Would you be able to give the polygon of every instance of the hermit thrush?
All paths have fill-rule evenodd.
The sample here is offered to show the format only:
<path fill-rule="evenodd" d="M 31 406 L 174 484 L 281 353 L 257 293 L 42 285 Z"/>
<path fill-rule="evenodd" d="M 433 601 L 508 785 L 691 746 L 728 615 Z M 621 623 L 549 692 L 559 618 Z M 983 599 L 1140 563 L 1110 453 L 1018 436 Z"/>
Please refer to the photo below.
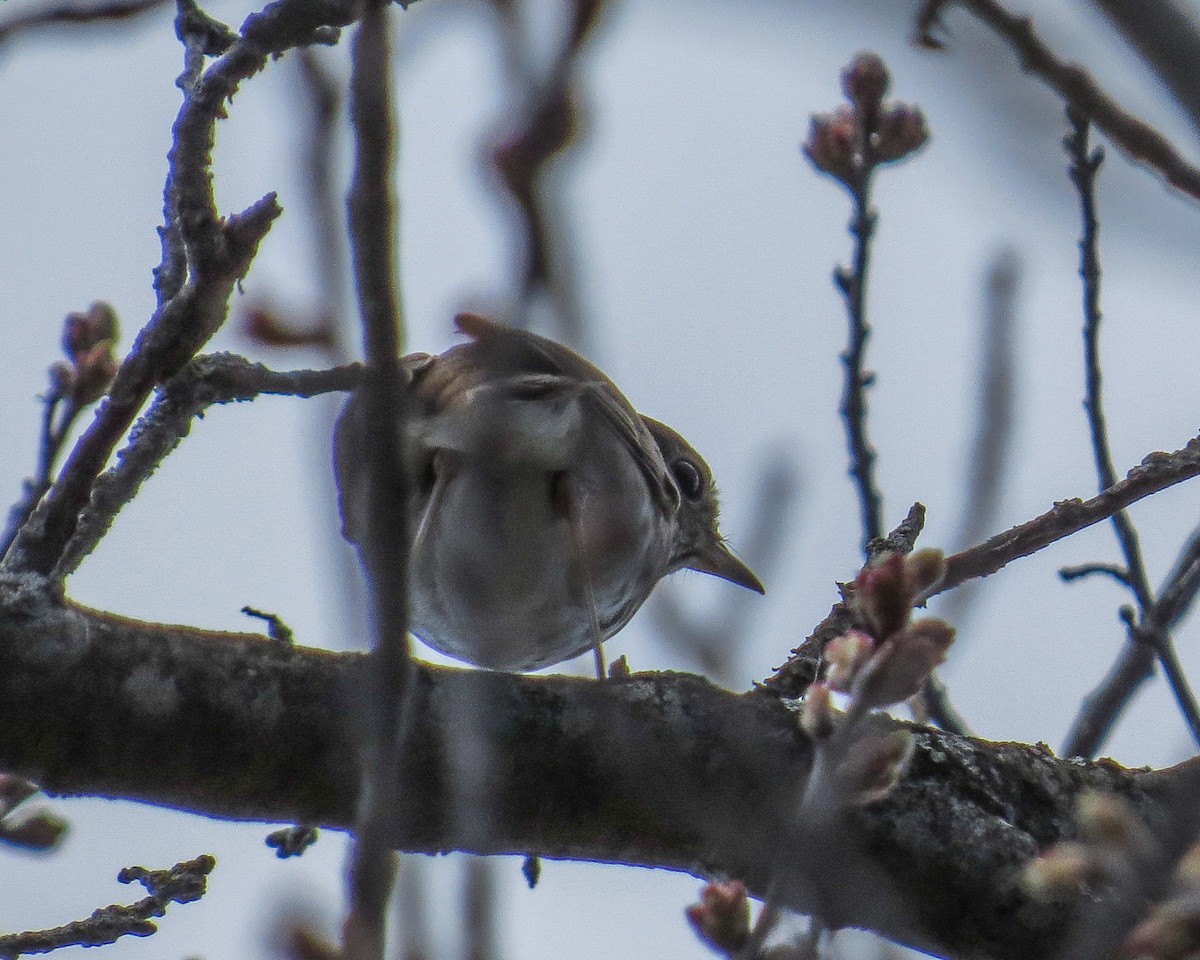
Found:
<path fill-rule="evenodd" d="M 445 654 L 486 668 L 525 671 L 554 664 L 595 648 L 624 627 L 661 577 L 683 568 L 705 572 L 762 593 L 760 581 L 724 544 L 717 529 L 717 501 L 708 464 L 675 432 L 657 421 L 639 415 L 611 381 L 582 357 L 551 340 L 471 315 L 460 315 L 455 323 L 471 339 L 438 356 L 415 354 L 404 358 L 410 389 L 409 417 L 403 443 L 411 490 L 410 623 L 413 634 Z M 364 428 L 361 399 L 352 395 L 339 419 L 334 444 L 344 535 L 361 544 L 366 530 L 367 479 L 359 451 Z"/>

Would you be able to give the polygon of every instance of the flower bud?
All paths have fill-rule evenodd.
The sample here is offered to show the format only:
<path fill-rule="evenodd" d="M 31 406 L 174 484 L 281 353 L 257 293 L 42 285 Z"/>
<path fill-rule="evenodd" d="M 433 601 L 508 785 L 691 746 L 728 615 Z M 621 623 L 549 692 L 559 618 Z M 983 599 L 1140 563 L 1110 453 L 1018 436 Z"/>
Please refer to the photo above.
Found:
<path fill-rule="evenodd" d="M 65 397 L 72 392 L 75 376 L 74 367 L 65 361 L 57 361 L 48 368 L 51 395 L 56 398 Z"/>
<path fill-rule="evenodd" d="M 1093 845 L 1132 851 L 1138 847 L 1143 833 L 1127 803 L 1114 794 L 1088 790 L 1079 797 L 1076 815 L 1083 841 Z"/>
<path fill-rule="evenodd" d="M 0 825 L 0 840 L 11 845 L 30 850 L 48 850 L 56 846 L 65 836 L 69 829 L 68 821 L 48 811 L 41 811 L 35 814 L 20 819 L 14 823 L 5 822 Z"/>
<path fill-rule="evenodd" d="M 101 341 L 75 358 L 74 379 L 71 392 L 71 399 L 79 407 L 98 401 L 106 392 L 117 372 L 117 364 L 112 352 L 112 341 Z"/>
<path fill-rule="evenodd" d="M 1127 956 L 1152 958 L 1156 960 L 1187 960 L 1195 957 L 1200 950 L 1200 897 L 1192 894 L 1169 900 L 1155 909 L 1148 918 L 1132 931 L 1122 947 L 1122 953 Z"/>
<path fill-rule="evenodd" d="M 856 578 L 852 597 L 852 607 L 858 618 L 873 638 L 881 642 L 907 625 L 911 610 L 911 596 L 906 583 L 904 557 L 897 553 L 890 553 L 877 562 L 863 569 Z"/>
<path fill-rule="evenodd" d="M 824 682 L 815 682 L 809 686 L 806 692 L 800 719 L 801 728 L 814 741 L 826 738 L 833 732 L 835 714 L 829 685 Z"/>
<path fill-rule="evenodd" d="M 939 583 L 945 575 L 946 566 L 945 557 L 941 550 L 926 548 L 911 553 L 905 559 L 904 567 L 905 589 L 912 600 L 916 600 Z"/>
<path fill-rule="evenodd" d="M 879 119 L 876 138 L 874 142 L 874 154 L 876 161 L 881 163 L 897 161 L 916 151 L 928 141 L 929 134 L 923 114 L 918 108 L 903 105 L 896 105 L 883 112 Z"/>
<path fill-rule="evenodd" d="M 1065 842 L 1056 845 L 1046 854 L 1029 862 L 1024 869 L 1021 880 L 1023 888 L 1032 898 L 1047 901 L 1061 897 L 1075 895 L 1084 883 L 1101 877 L 1097 861 L 1083 844 Z"/>
<path fill-rule="evenodd" d="M 903 701 L 919 692 L 932 671 L 945 660 L 946 653 L 953 640 L 955 630 L 943 621 L 927 618 L 892 636 L 880 646 L 869 662 L 863 667 L 851 692 L 856 701 L 868 708 L 886 707 Z"/>
<path fill-rule="evenodd" d="M 825 682 L 834 690 L 841 692 L 848 692 L 855 676 L 875 651 L 876 645 L 874 640 L 862 630 L 852 629 L 828 642 L 822 651 L 822 659 L 826 666 Z"/>
<path fill-rule="evenodd" d="M 855 742 L 838 768 L 838 774 L 845 786 L 851 802 L 863 805 L 880 800 L 887 796 L 903 776 L 914 749 L 914 740 L 906 730 L 895 730 L 882 737 L 865 736 Z"/>
<path fill-rule="evenodd" d="M 866 121 L 875 116 L 890 85 L 890 78 L 886 65 L 878 54 L 871 52 L 863 52 L 856 55 L 854 59 L 841 75 L 843 92 Z"/>
<path fill-rule="evenodd" d="M 96 301 L 84 312 L 73 312 L 67 315 L 64 322 L 62 346 L 65 354 L 73 360 L 102 342 L 115 343 L 118 336 L 118 321 L 114 309 L 106 302 Z"/>
<path fill-rule="evenodd" d="M 832 114 L 815 114 L 811 119 L 809 135 L 803 146 L 803 151 L 817 169 L 832 176 L 848 186 L 855 181 L 855 156 L 857 148 L 858 132 L 857 124 L 853 116 L 843 108 Z"/>
<path fill-rule="evenodd" d="M 702 940 L 719 952 L 731 956 L 738 954 L 746 944 L 750 935 L 749 906 L 746 887 L 739 881 L 712 882 L 703 889 L 701 903 L 687 907 L 685 913 L 693 928 Z"/>

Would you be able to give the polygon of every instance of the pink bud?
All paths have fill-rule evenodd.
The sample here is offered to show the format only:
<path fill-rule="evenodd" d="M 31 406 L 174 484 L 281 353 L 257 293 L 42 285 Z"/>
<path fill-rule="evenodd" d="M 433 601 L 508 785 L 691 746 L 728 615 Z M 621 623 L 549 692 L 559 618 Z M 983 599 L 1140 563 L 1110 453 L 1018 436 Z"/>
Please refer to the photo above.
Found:
<path fill-rule="evenodd" d="M 1195 957 L 1200 948 L 1200 897 L 1193 891 L 1174 897 L 1157 907 L 1128 937 L 1122 947 L 1122 951 L 1126 956 L 1152 958 L 1156 960 L 1188 960 Z"/>
<path fill-rule="evenodd" d="M 869 709 L 888 706 L 905 700 L 919 692 L 933 669 L 943 662 L 954 635 L 954 630 L 942 621 L 929 618 L 895 634 L 885 641 L 860 672 L 851 693 L 857 702 Z"/>
<path fill-rule="evenodd" d="M 99 400 L 107 390 L 117 372 L 117 364 L 112 352 L 112 341 L 101 341 L 75 358 L 74 381 L 71 393 L 71 400 L 78 406 L 83 406 Z"/>
<path fill-rule="evenodd" d="M 860 621 L 872 636 L 879 641 L 885 640 L 893 633 L 903 628 L 908 622 L 912 606 L 912 597 L 906 582 L 904 556 L 893 552 L 881 560 L 863 569 L 856 578 L 852 598 L 852 606 Z"/>
<path fill-rule="evenodd" d="M 913 552 L 905 558 L 904 567 L 905 588 L 910 597 L 915 600 L 939 583 L 945 574 L 946 564 L 944 555 L 941 550 L 927 548 Z"/>
<path fill-rule="evenodd" d="M 52 813 L 44 811 L 20 820 L 19 822 L 11 824 L 6 821 L 0 825 L 0 840 L 9 844 L 29 850 L 48 850 L 57 845 L 66 834 L 69 828 L 67 821 Z"/>
<path fill-rule="evenodd" d="M 873 118 L 890 86 L 890 77 L 886 65 L 880 56 L 872 52 L 863 52 L 856 55 L 853 61 L 842 73 L 842 89 L 846 96 L 865 119 Z"/>
<path fill-rule="evenodd" d="M 98 300 L 90 306 L 86 312 L 75 312 L 68 314 L 64 321 L 62 345 L 65 353 L 72 360 L 104 341 L 115 342 L 118 335 L 118 322 L 114 309 L 108 304 Z"/>
<path fill-rule="evenodd" d="M 801 728 L 814 741 L 825 739 L 833 732 L 835 711 L 832 703 L 831 690 L 826 682 L 815 682 L 809 686 L 806 692 L 800 719 Z"/>
<path fill-rule="evenodd" d="M 822 653 L 822 659 L 826 666 L 825 680 L 832 689 L 841 692 L 848 692 L 855 676 L 875 651 L 876 642 L 862 630 L 852 629 L 826 643 Z"/>
<path fill-rule="evenodd" d="M 686 907 L 685 914 L 699 937 L 719 952 L 732 956 L 740 952 L 750 936 L 749 907 L 746 887 L 739 880 L 709 883 L 702 892 L 702 902 Z"/>
<path fill-rule="evenodd" d="M 804 152 L 817 169 L 848 185 L 852 184 L 855 178 L 855 157 L 858 139 L 858 129 L 854 117 L 843 108 L 833 114 L 815 114 L 811 119 L 809 135 L 803 146 Z"/>
<path fill-rule="evenodd" d="M 923 114 L 918 108 L 903 105 L 895 105 L 882 113 L 879 119 L 876 138 L 874 142 L 874 154 L 878 163 L 890 162 L 902 159 L 917 150 L 927 142 L 929 134 Z"/>
<path fill-rule="evenodd" d="M 1080 886 L 1089 881 L 1103 878 L 1102 872 L 1091 852 L 1081 843 L 1065 842 L 1056 845 L 1044 855 L 1031 861 L 1026 865 L 1021 878 L 1022 886 L 1031 897 L 1045 901 L 1077 893 Z"/>
<path fill-rule="evenodd" d="M 906 730 L 895 730 L 882 737 L 864 736 L 852 745 L 848 753 L 839 765 L 837 773 L 844 784 L 850 800 L 855 803 L 866 804 L 882 799 L 890 792 L 902 777 L 913 752 L 913 738 Z"/>
<path fill-rule="evenodd" d="M 1079 797 L 1076 816 L 1084 841 L 1094 846 L 1119 849 L 1132 852 L 1141 847 L 1151 848 L 1153 844 L 1127 803 L 1115 794 L 1096 791 L 1086 791 Z"/>

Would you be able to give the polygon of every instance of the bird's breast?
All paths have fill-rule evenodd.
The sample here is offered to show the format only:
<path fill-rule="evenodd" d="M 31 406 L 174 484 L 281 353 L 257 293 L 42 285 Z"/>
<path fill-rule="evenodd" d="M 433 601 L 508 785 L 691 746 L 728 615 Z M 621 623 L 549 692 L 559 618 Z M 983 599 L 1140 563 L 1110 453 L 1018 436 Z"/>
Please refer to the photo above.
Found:
<path fill-rule="evenodd" d="M 597 622 L 602 639 L 622 627 L 668 568 L 671 526 L 647 491 L 646 480 L 617 437 L 599 424 L 577 433 L 578 442 L 557 444 L 551 457 L 543 444 L 526 442 L 527 457 L 497 456 L 494 448 L 507 443 L 499 423 L 472 436 L 478 444 L 462 443 L 466 432 L 459 432 L 454 448 L 425 451 L 434 468 L 419 485 L 413 501 L 412 604 L 413 632 L 432 646 L 452 656 L 489 668 L 527 670 L 559 662 L 592 647 Z M 537 436 L 552 435 L 555 427 L 539 421 L 536 411 L 523 422 L 535 424 Z M 565 415 L 579 418 L 567 405 Z"/>

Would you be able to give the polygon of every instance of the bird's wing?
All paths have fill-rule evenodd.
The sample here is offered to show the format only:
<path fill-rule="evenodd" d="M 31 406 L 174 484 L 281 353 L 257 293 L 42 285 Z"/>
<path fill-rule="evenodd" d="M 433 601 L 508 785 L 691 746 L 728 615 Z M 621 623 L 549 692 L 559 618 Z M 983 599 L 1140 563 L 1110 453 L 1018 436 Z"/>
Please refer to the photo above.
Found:
<path fill-rule="evenodd" d="M 637 412 L 612 381 L 599 369 L 573 351 L 551 340 L 532 333 L 503 325 L 478 315 L 462 313 L 455 318 L 456 327 L 474 341 L 463 348 L 472 354 L 467 362 L 485 369 L 498 369 L 514 373 L 540 373 L 562 375 L 590 386 L 584 395 L 620 435 L 657 501 L 670 514 L 679 508 L 679 494 L 657 443 Z"/>

